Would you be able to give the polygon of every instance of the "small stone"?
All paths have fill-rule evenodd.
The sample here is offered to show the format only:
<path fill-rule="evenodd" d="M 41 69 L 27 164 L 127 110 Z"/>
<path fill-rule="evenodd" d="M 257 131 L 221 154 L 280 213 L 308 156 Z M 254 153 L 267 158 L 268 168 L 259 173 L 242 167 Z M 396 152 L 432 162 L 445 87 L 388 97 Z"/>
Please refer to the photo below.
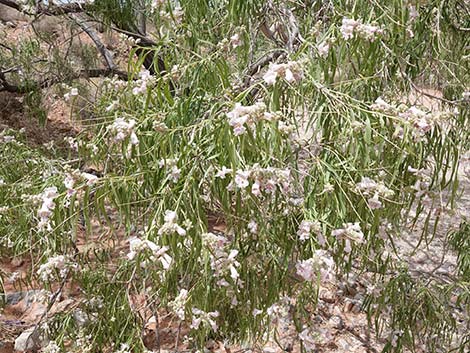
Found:
<path fill-rule="evenodd" d="M 344 327 L 344 324 L 342 318 L 339 316 L 335 315 L 331 317 L 328 322 L 329 325 L 334 328 L 340 330 Z"/>
<path fill-rule="evenodd" d="M 24 260 L 20 258 L 16 257 L 12 259 L 11 264 L 12 266 L 16 267 L 20 267 L 24 262 Z"/>
<path fill-rule="evenodd" d="M 25 352 L 23 351 L 35 350 L 39 349 L 41 345 L 39 331 L 33 327 L 28 329 L 23 332 L 16 338 L 14 346 L 15 350 L 18 351 Z"/>

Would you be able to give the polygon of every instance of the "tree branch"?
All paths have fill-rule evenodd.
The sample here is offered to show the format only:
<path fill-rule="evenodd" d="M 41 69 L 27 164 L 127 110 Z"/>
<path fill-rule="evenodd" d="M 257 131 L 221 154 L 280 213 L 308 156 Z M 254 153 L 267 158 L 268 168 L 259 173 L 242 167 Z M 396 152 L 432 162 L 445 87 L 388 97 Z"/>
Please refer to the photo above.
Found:
<path fill-rule="evenodd" d="M 92 40 L 99 51 L 105 60 L 107 66 L 110 70 L 114 70 L 116 67 L 111 53 L 105 46 L 100 39 L 98 35 L 88 23 L 87 25 L 87 20 L 80 18 L 80 16 L 75 14 L 69 14 L 68 16 L 75 21 Z"/>
<path fill-rule="evenodd" d="M 24 86 L 19 86 L 10 84 L 6 79 L 5 75 L 0 71 L 0 92 L 6 91 L 7 92 L 24 94 L 35 90 L 36 89 L 42 89 L 50 87 L 58 83 L 62 82 L 62 78 L 49 78 L 39 82 Z M 76 75 L 72 79 L 84 78 L 107 77 L 111 77 L 116 76 L 123 80 L 127 81 L 129 78 L 128 73 L 117 69 L 99 68 L 95 68 L 93 69 L 86 69 L 82 70 Z"/>
<path fill-rule="evenodd" d="M 36 15 L 41 14 L 49 16 L 61 15 L 71 13 L 77 13 L 82 12 L 86 10 L 87 4 L 77 3 L 56 4 L 52 4 L 49 2 L 48 6 L 40 2 L 37 6 L 37 10 L 33 13 L 25 12 L 26 14 L 31 15 Z M 0 4 L 2 4 L 21 12 L 24 12 L 21 5 L 18 1 L 10 0 L 0 0 Z"/>

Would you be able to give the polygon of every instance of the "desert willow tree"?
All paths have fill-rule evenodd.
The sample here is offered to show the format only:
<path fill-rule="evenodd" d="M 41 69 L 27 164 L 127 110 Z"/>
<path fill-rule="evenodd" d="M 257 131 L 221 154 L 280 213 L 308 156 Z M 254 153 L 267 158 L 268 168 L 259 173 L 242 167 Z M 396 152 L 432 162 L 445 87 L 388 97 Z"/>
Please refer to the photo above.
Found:
<path fill-rule="evenodd" d="M 50 38 L 39 33 L 16 43 L 2 41 L 0 49 L 0 89 L 38 99 L 46 89 L 65 94 L 70 101 L 86 93 L 86 79 L 102 75 L 94 102 L 82 135 L 70 141 L 76 160 L 51 159 L 24 144 L 19 133 L 3 132 L 0 198 L 2 202 L 0 255 L 9 256 L 32 255 L 32 277 L 53 291 L 72 280 L 81 290 L 81 297 L 72 311 L 44 318 L 36 327 L 56 345 L 81 352 L 85 349 L 141 352 L 159 345 L 161 314 L 168 311 L 179 329 L 174 347 L 202 347 L 209 339 L 243 344 L 256 350 L 271 340 L 288 349 L 281 337 L 283 328 L 291 330 L 290 340 L 308 352 L 327 345 L 331 337 L 320 329 L 321 318 L 329 317 L 319 297 L 319 289 L 341 287 L 346 296 L 352 278 L 367 290 L 358 303 L 379 340 L 377 349 L 364 342 L 370 351 L 397 352 L 421 349 L 427 352 L 468 351 L 469 259 L 469 227 L 465 220 L 449 239 L 458 256 L 456 271 L 444 278 L 430 272 L 411 271 L 397 244 L 407 227 L 414 225 L 419 248 L 430 244 L 458 197 L 458 166 L 469 146 L 469 1 L 342 0 L 336 1 L 187 0 L 54 2 L 0 0 L 0 4 L 22 11 L 33 18 L 54 17 L 66 20 L 72 36 Z M 77 247 L 78 227 L 81 217 L 89 235 L 96 219 L 111 231 L 107 237 L 123 247 Z M 96 28 L 120 33 L 129 44 L 127 65 L 117 66 Z M 78 37 L 80 32 L 91 37 L 95 55 L 85 60 L 85 49 L 68 52 L 82 60 L 62 60 L 65 47 L 56 44 Z M 417 93 L 439 103 L 439 110 L 410 102 Z M 85 163 L 100 171 L 99 178 L 80 169 Z M 155 340 L 144 339 L 145 327 L 154 327 Z M 143 304 L 136 308 L 135 297 Z"/>

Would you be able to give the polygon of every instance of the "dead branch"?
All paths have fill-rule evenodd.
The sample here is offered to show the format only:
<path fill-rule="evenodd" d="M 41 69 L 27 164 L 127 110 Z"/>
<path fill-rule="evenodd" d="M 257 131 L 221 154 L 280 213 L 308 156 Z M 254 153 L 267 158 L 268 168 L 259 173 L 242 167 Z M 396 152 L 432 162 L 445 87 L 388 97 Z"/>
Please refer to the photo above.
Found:
<path fill-rule="evenodd" d="M 116 67 L 111 53 L 105 46 L 100 39 L 98 35 L 88 23 L 88 21 L 82 18 L 82 16 L 74 14 L 67 15 L 78 24 L 77 25 L 81 27 L 86 34 L 91 38 L 98 50 L 101 54 L 105 60 L 107 66 L 109 70 L 114 70 Z"/>
<path fill-rule="evenodd" d="M 9 83 L 6 78 L 2 71 L 0 74 L 0 92 L 6 91 L 7 92 L 24 94 L 35 90 L 36 89 L 44 89 L 52 86 L 61 82 L 62 82 L 62 78 L 58 77 L 52 78 L 48 78 L 42 81 L 23 86 L 14 85 Z M 127 81 L 129 77 L 128 73 L 117 69 L 99 68 L 95 68 L 93 69 L 83 69 L 77 74 L 72 77 L 72 79 L 86 78 L 107 77 L 112 77 L 117 76 L 119 79 Z"/>
<path fill-rule="evenodd" d="M 10 0 L 0 0 L 0 4 L 5 5 L 18 11 L 26 13 L 28 15 L 39 15 L 41 14 L 49 16 L 64 15 L 64 14 L 84 12 L 86 10 L 87 4 L 77 3 L 72 2 L 64 4 L 50 4 L 46 5 L 43 3 L 38 3 L 36 9 L 34 13 L 25 12 L 22 7 L 18 1 Z"/>

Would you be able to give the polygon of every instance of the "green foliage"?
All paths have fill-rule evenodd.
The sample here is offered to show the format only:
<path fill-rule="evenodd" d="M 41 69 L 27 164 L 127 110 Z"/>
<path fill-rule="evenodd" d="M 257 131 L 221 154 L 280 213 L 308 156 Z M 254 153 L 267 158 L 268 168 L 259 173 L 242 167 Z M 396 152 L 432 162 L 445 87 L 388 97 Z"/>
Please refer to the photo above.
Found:
<path fill-rule="evenodd" d="M 148 319 L 138 314 L 128 298 L 142 295 L 154 315 L 160 310 L 170 310 L 188 329 L 194 347 L 201 348 L 209 338 L 246 343 L 262 343 L 271 336 L 277 321 L 289 320 L 299 333 L 311 326 L 320 287 L 331 285 L 331 278 L 370 274 L 379 292 L 369 295 L 362 305 L 378 334 L 388 336 L 382 352 L 401 352 L 423 344 L 430 353 L 456 346 L 464 352 L 469 337 L 461 334 L 452 310 L 457 309 L 468 314 L 469 234 L 466 222 L 450 239 L 458 255 L 458 275 L 452 283 L 415 278 L 396 258 L 398 238 L 408 222 L 421 225 L 419 247 L 429 244 L 436 235 L 441 210 L 453 205 L 457 196 L 459 157 L 469 146 L 469 104 L 461 94 L 468 92 L 469 64 L 463 58 L 470 40 L 456 25 L 469 26 L 441 0 L 415 2 L 417 15 L 408 1 L 191 1 L 165 1 L 155 7 L 149 2 L 146 9 L 156 45 L 132 46 L 128 81 L 104 78 L 94 109 L 94 119 L 87 122 L 77 144 L 79 159 L 97 167 L 104 176 L 97 178 L 58 161 L 49 159 L 20 143 L 0 143 L 5 166 L 0 173 L 6 185 L 0 187 L 0 198 L 7 207 L 0 219 L 0 231 L 7 235 L 0 245 L 1 256 L 18 256 L 34 250 L 34 264 L 44 264 L 55 255 L 67 255 L 81 271 L 70 265 L 65 272 L 79 286 L 85 298 L 75 312 L 55 318 L 50 327 L 58 342 L 91 336 L 89 344 L 97 351 L 127 343 L 136 352 L 144 350 L 141 329 Z M 144 10 L 134 1 L 95 0 L 89 14 L 128 31 L 137 31 L 136 14 Z M 89 236 L 95 220 L 110 229 L 113 245 L 76 254 L 77 224 L 81 218 Z M 441 113 L 432 112 L 428 107 L 412 107 L 411 96 L 418 88 L 434 87 L 444 92 Z M 141 68 L 145 56 L 163 59 L 164 69 L 152 77 Z M 52 288 L 61 273 L 43 277 L 36 266 L 34 275 Z M 275 52 L 279 67 L 254 64 Z M 33 41 L 18 47 L 25 59 L 33 56 Z M 21 195 L 41 195 L 37 202 L 25 202 Z M 311 277 L 301 270 L 302 266 L 313 266 Z M 116 251 L 125 233 L 126 249 Z M 51 227 L 38 230 L 38 222 L 44 221 Z M 348 25 L 347 18 L 361 21 Z M 28 99 L 40 102 L 34 93 Z M 54 185 L 58 192 L 46 193 Z M 85 53 L 83 62 L 93 57 Z"/>

